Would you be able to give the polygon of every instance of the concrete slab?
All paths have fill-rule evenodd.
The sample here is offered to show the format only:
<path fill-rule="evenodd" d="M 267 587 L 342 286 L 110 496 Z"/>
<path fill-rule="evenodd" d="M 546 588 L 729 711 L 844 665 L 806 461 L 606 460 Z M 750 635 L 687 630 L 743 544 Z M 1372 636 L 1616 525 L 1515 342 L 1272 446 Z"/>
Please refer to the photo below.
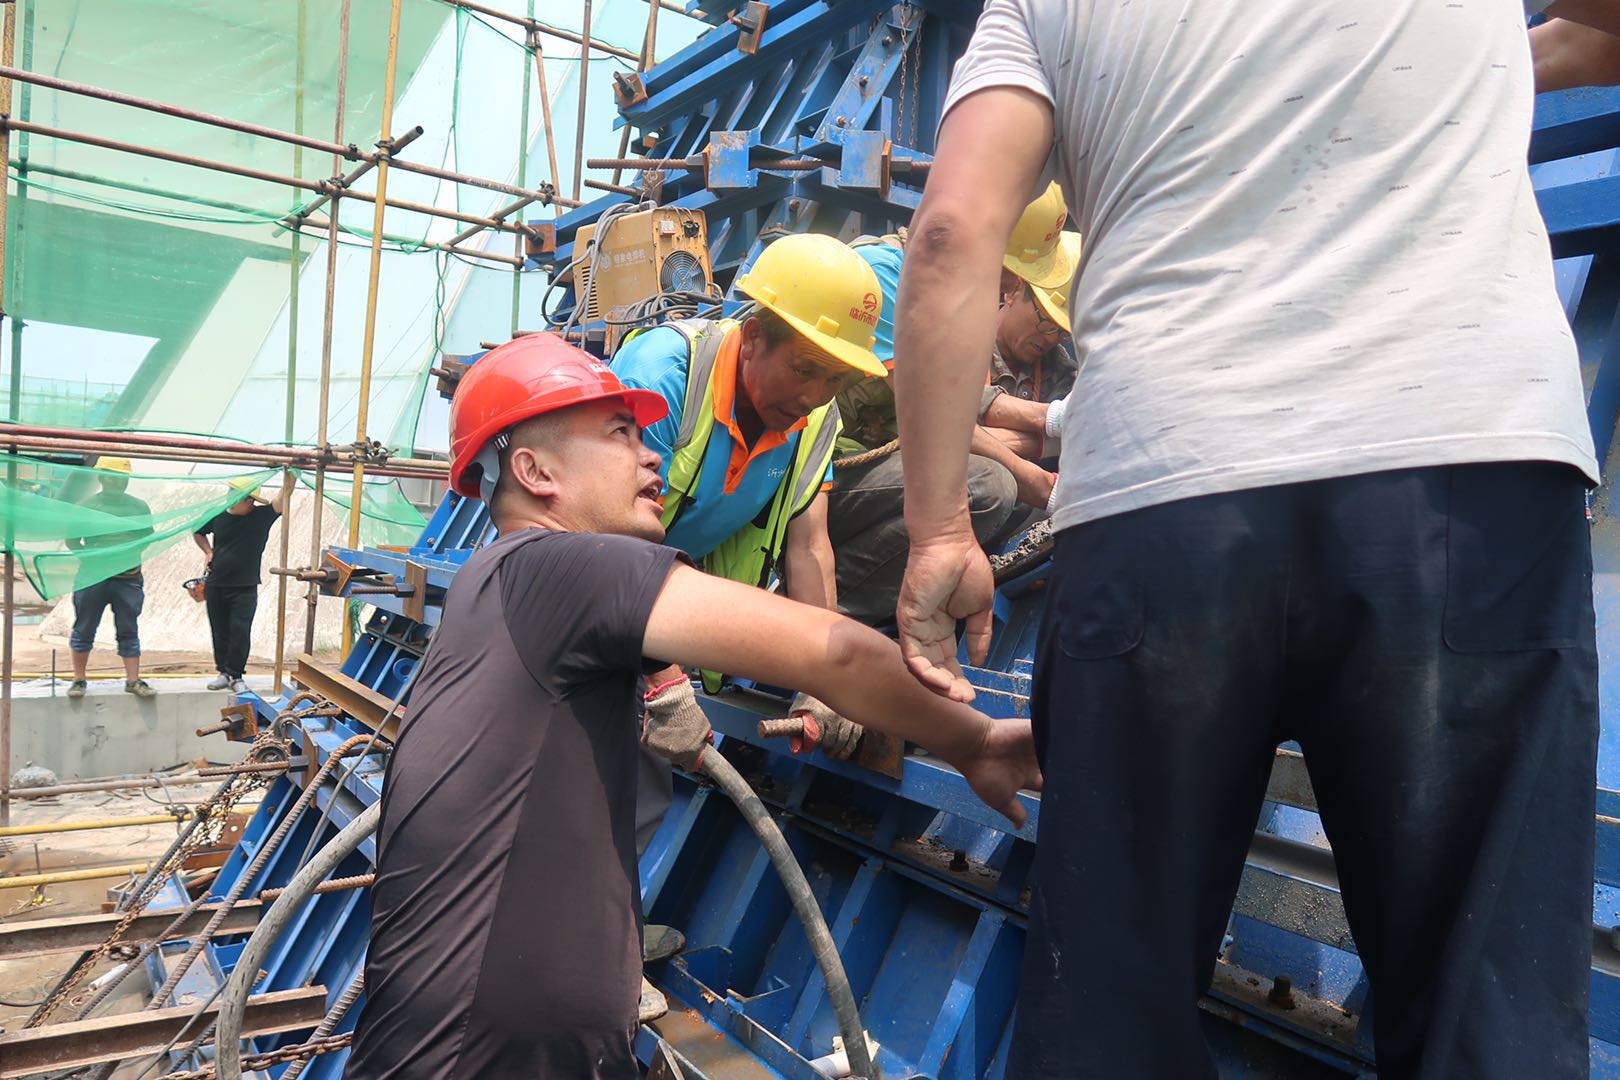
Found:
<path fill-rule="evenodd" d="M 67 681 L 43 679 L 18 682 L 14 687 L 12 760 L 16 769 L 31 762 L 54 770 L 62 782 L 153 771 L 200 759 L 228 763 L 243 760 L 248 744 L 227 741 L 221 734 L 197 738 L 195 729 L 219 722 L 221 708 L 234 702 L 232 694 L 204 690 L 206 678 L 154 680 L 159 695 L 145 701 L 124 692 L 122 679 L 92 681 L 84 699 L 66 698 Z M 268 676 L 249 676 L 248 683 L 256 690 L 268 692 L 272 681 Z"/>

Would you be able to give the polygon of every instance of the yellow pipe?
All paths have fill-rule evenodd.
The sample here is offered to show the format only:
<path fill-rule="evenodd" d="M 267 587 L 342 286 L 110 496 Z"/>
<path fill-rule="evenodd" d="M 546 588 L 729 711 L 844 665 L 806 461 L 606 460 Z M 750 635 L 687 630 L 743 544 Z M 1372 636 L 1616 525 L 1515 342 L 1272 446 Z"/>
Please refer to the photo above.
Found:
<path fill-rule="evenodd" d="M 30 888 L 76 881 L 126 877 L 130 874 L 144 873 L 151 868 L 149 863 L 136 863 L 116 866 L 8 877 L 0 878 L 0 889 Z"/>
<path fill-rule="evenodd" d="M 0 837 L 8 837 L 105 829 L 189 821 L 195 814 L 188 811 L 185 815 L 149 815 L 133 817 L 50 823 L 34 825 L 17 825 L 0 828 Z"/>
<path fill-rule="evenodd" d="M 388 178 L 388 155 L 383 153 L 379 158 L 375 173 L 377 198 L 375 209 L 358 393 L 356 428 L 356 457 L 353 468 L 348 544 L 351 549 L 359 548 L 364 470 L 363 450 L 366 441 L 380 276 L 385 209 L 384 200 Z M 381 142 L 386 144 L 393 137 L 391 132 L 399 45 L 402 0 L 392 0 L 384 78 L 384 91 L 381 106 Z M 352 626 L 345 603 L 342 657 L 347 660 L 352 647 Z"/>

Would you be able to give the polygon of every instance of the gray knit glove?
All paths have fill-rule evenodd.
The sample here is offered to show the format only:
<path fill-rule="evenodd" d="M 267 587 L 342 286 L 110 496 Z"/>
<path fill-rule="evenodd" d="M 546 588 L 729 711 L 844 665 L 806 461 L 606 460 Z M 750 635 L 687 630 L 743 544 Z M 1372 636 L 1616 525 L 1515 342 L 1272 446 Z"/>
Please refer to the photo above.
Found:
<path fill-rule="evenodd" d="M 845 718 L 812 696 L 800 692 L 790 706 L 790 716 L 803 718 L 805 722 L 804 744 L 811 748 L 818 747 L 833 758 L 846 759 L 854 753 L 863 731 L 861 726 Z M 813 724 L 816 731 L 810 731 Z"/>
<path fill-rule="evenodd" d="M 683 675 L 664 684 L 647 689 L 645 697 L 645 714 L 642 741 L 650 749 L 686 770 L 695 772 L 711 738 L 711 728 L 706 716 L 697 703 L 691 680 Z"/>

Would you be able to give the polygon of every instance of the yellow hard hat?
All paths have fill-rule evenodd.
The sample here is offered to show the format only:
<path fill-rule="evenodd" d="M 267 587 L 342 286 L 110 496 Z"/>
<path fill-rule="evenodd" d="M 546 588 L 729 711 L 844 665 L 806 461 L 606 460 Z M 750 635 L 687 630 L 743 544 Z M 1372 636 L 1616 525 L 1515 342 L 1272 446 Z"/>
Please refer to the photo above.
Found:
<path fill-rule="evenodd" d="M 259 484 L 251 478 L 245 477 L 238 477 L 228 482 L 229 488 L 244 497 L 253 498 L 257 496 L 260 489 Z"/>
<path fill-rule="evenodd" d="M 94 468 L 101 471 L 127 474 L 132 474 L 132 468 L 129 459 L 121 457 L 102 456 L 95 461 Z"/>
<path fill-rule="evenodd" d="M 1058 325 L 1066 333 L 1072 332 L 1069 310 L 1070 293 L 1073 280 L 1073 276 L 1061 286 L 1049 289 L 1032 285 L 1031 290 L 1038 308 L 1050 320 Z M 1082 248 L 1082 239 L 1078 233 L 1065 232 L 1060 239 L 1059 246 L 1063 258 L 1067 259 L 1071 265 L 1078 266 Z"/>
<path fill-rule="evenodd" d="M 1043 194 L 1026 207 L 1014 229 L 1006 250 L 1003 265 L 1008 270 L 1033 286 L 1051 289 L 1067 286 L 1076 268 L 1059 243 L 1068 214 L 1061 190 L 1054 181 Z"/>
<path fill-rule="evenodd" d="M 851 247 L 833 237 L 820 234 L 792 234 L 767 246 L 747 273 L 738 277 L 734 287 L 783 319 L 806 340 L 845 365 L 870 376 L 886 377 L 887 371 L 872 350 L 876 326 L 883 309 L 883 291 L 874 270 Z"/>

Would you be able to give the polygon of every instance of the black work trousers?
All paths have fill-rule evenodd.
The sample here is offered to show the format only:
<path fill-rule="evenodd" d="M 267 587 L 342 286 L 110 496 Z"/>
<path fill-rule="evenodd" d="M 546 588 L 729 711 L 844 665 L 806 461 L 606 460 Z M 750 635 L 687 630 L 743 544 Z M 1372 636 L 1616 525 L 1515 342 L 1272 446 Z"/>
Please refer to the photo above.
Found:
<path fill-rule="evenodd" d="M 1216 1076 L 1194 1006 L 1208 986 L 1278 742 L 1296 738 L 1303 751 L 1335 858 L 1347 916 L 1372 988 L 1379 1080 L 1554 1080 L 1587 1076 L 1597 699 L 1590 545 L 1582 478 L 1570 467 L 1543 463 L 1506 463 L 1403 470 L 1187 499 L 1062 530 L 1035 669 L 1034 719 L 1045 776 L 1029 930 L 1008 1077 L 1194 1080 Z"/>
<path fill-rule="evenodd" d="M 214 661 L 218 672 L 239 679 L 244 674 L 250 650 L 252 624 L 256 610 L 258 589 L 256 585 L 222 586 L 207 584 L 205 591 L 205 601 L 212 637 Z"/>

